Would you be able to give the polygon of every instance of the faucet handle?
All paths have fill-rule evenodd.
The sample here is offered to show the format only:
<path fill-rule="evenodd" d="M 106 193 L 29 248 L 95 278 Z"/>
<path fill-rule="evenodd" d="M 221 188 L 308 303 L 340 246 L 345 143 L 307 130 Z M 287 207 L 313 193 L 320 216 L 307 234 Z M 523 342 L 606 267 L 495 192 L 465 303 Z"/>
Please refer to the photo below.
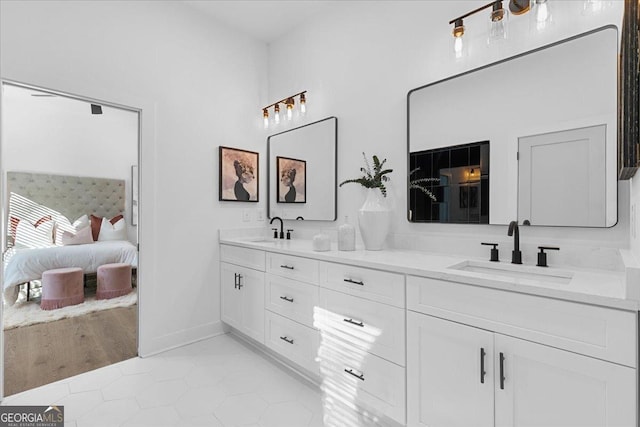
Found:
<path fill-rule="evenodd" d="M 291 233 L 295 230 L 291 229 L 287 229 L 286 238 L 288 240 L 292 239 L 291 238 Z"/>
<path fill-rule="evenodd" d="M 541 246 L 537 248 L 541 251 L 538 253 L 538 257 L 537 266 L 542 267 L 548 267 L 547 262 L 547 254 L 543 251 L 548 250 L 554 250 L 559 251 L 560 249 L 559 247 Z"/>
<path fill-rule="evenodd" d="M 274 233 L 274 238 L 278 238 L 278 229 L 276 228 L 272 228 L 272 229 Z"/>
<path fill-rule="evenodd" d="M 481 245 L 492 246 L 491 252 L 490 261 L 495 262 L 499 262 L 499 253 L 497 248 L 498 244 L 499 243 L 492 243 L 482 242 Z"/>

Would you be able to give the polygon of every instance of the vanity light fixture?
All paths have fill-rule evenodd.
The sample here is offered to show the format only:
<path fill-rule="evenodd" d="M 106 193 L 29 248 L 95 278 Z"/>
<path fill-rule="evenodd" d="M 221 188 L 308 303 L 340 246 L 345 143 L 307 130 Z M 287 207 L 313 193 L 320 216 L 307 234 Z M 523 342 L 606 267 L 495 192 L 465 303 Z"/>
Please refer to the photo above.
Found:
<path fill-rule="evenodd" d="M 295 98 L 299 96 L 300 115 L 305 115 L 306 111 L 306 91 L 303 91 L 282 99 L 265 107 L 262 108 L 263 113 L 264 127 L 266 130 L 269 126 L 269 108 L 273 107 L 274 111 L 274 115 L 273 119 L 275 125 L 280 123 L 280 104 L 284 105 L 286 109 L 286 114 L 287 120 L 293 120 L 293 111 L 295 107 Z"/>
<path fill-rule="evenodd" d="M 488 45 L 507 38 L 507 24 L 509 11 L 514 15 L 523 15 L 533 9 L 537 12 L 535 14 L 536 28 L 539 30 L 543 29 L 551 20 L 551 16 L 547 0 L 509 0 L 508 11 L 502 4 L 508 0 L 494 0 L 487 4 L 449 21 L 449 24 L 454 24 L 453 36 L 454 38 L 453 49 L 457 60 L 463 56 L 464 49 L 462 37 L 465 31 L 463 24 L 464 19 L 481 11 L 486 9 L 491 8 L 489 27 L 489 34 L 487 39 Z M 597 1 L 595 0 L 584 0 L 587 1 Z"/>

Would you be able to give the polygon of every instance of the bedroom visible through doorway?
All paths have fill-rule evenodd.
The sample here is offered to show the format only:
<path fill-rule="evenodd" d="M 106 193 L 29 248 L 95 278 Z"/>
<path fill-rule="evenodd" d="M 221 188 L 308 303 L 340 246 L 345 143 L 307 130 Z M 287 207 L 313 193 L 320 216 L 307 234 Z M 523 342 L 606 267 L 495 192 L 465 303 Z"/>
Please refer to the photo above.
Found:
<path fill-rule="evenodd" d="M 140 126 L 139 110 L 110 103 L 6 81 L 2 81 L 1 177 L 4 230 L 2 238 L 3 296 L 4 392 L 6 396 L 136 356 L 138 347 L 138 214 L 138 162 Z"/>

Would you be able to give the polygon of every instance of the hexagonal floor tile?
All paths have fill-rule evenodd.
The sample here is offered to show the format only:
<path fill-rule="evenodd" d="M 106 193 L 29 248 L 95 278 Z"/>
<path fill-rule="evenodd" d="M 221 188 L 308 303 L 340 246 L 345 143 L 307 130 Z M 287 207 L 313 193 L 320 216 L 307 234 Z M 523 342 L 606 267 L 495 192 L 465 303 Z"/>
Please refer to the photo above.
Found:
<path fill-rule="evenodd" d="M 257 423 L 268 406 L 268 403 L 255 393 L 248 393 L 227 398 L 219 407 L 214 410 L 214 414 L 226 427 L 236 426 L 240 426 L 253 423 Z"/>
<path fill-rule="evenodd" d="M 75 393 L 94 390 L 99 390 L 103 387 L 113 382 L 122 376 L 122 374 L 120 370 L 112 365 L 85 373 L 84 375 L 80 375 L 70 380 L 68 384 L 71 393 Z"/>
<path fill-rule="evenodd" d="M 213 409 L 219 406 L 228 396 L 223 389 L 217 386 L 202 387 L 190 389 L 184 394 L 173 404 L 180 416 L 186 419 L 205 415 L 213 413 Z"/>
<path fill-rule="evenodd" d="M 310 411 L 300 403 L 295 401 L 293 402 L 284 402 L 270 405 L 260 419 L 260 425 L 267 427 L 291 427 L 298 426 L 300 427 L 307 426 L 313 418 L 313 413 Z"/>
<path fill-rule="evenodd" d="M 135 397 L 141 408 L 148 408 L 172 404 L 174 402 L 185 394 L 188 388 L 183 379 L 177 379 L 179 380 L 174 380 L 158 382 L 150 385 L 144 389 Z"/>
<path fill-rule="evenodd" d="M 121 400 L 115 400 L 101 403 L 93 409 L 77 420 L 77 427 L 110 427 L 119 425 L 137 413 L 141 409 L 135 399 L 123 399 Z"/>

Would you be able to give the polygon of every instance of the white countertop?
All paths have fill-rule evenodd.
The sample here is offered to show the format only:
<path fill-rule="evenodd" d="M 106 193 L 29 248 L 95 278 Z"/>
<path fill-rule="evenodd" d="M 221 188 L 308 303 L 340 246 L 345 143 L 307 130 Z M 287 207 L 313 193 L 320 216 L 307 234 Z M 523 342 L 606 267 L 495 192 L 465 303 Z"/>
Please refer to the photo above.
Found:
<path fill-rule="evenodd" d="M 338 251 L 336 244 L 332 243 L 331 250 L 324 252 L 313 251 L 311 240 L 294 239 L 292 240 L 220 237 L 220 243 L 284 254 L 311 258 L 363 267 L 480 286 L 491 288 L 627 310 L 637 311 L 639 307 L 638 301 L 627 297 L 627 274 L 623 272 L 572 268 L 546 268 L 531 266 L 516 266 L 504 261 L 498 265 L 482 259 L 474 259 L 415 251 L 389 249 L 380 251 L 368 251 L 360 248 L 353 251 Z M 451 267 L 470 261 L 479 266 L 494 267 L 520 272 L 520 277 L 511 277 L 498 274 L 468 271 L 452 268 Z M 555 274 L 570 277 L 567 283 L 558 283 L 526 277 L 528 272 L 534 273 L 539 279 L 541 274 Z"/>

